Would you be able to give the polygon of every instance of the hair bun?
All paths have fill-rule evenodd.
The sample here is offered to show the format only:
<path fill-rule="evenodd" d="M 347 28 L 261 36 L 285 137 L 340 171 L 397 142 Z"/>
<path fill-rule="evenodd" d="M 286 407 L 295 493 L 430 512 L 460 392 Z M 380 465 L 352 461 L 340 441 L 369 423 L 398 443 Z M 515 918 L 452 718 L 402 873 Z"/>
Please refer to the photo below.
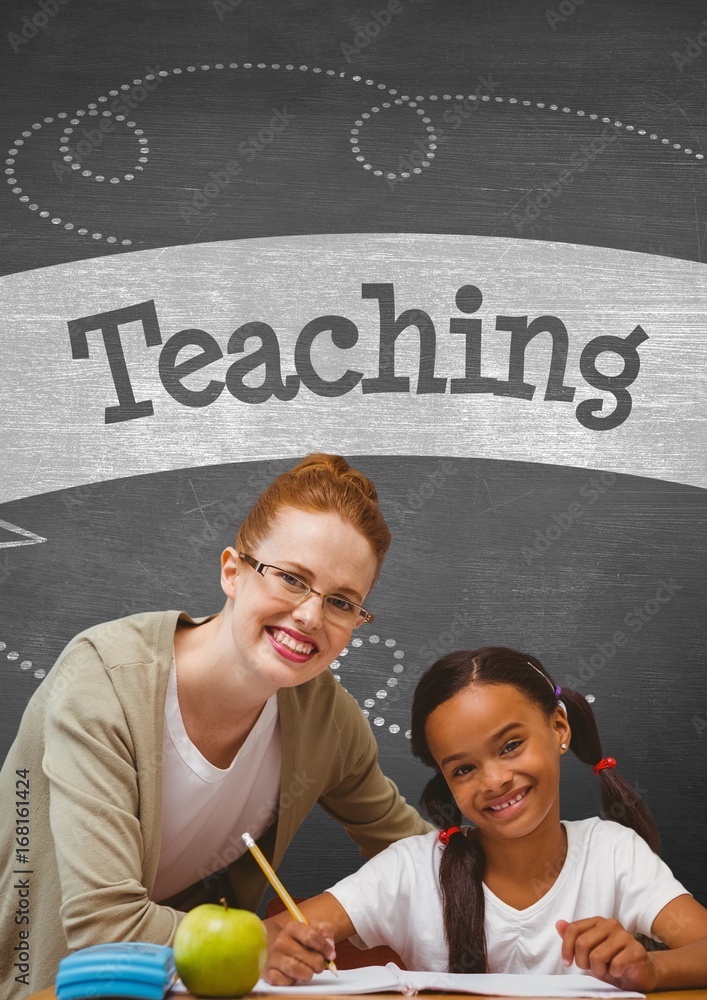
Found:
<path fill-rule="evenodd" d="M 253 553 L 257 545 L 270 531 L 280 510 L 284 508 L 293 508 L 314 514 L 335 514 L 353 526 L 365 538 L 376 558 L 376 578 L 391 541 L 391 534 L 380 509 L 375 486 L 365 475 L 350 466 L 344 458 L 335 454 L 313 453 L 306 456 L 292 468 L 281 473 L 265 489 L 255 502 L 238 530 L 235 547 L 240 551 Z"/>
<path fill-rule="evenodd" d="M 290 472 L 295 475 L 305 474 L 314 471 L 324 472 L 344 483 L 350 484 L 356 487 L 370 500 L 377 503 L 378 499 L 376 488 L 371 480 L 355 469 L 340 455 L 323 453 L 311 453 L 303 458 Z"/>

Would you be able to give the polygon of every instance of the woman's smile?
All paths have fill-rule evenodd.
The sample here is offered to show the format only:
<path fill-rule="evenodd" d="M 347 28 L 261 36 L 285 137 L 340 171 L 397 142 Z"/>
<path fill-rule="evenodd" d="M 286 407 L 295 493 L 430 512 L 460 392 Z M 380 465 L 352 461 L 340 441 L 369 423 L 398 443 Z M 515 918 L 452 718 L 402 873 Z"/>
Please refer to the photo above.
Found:
<path fill-rule="evenodd" d="M 319 648 L 314 640 L 293 629 L 276 626 L 266 626 L 265 631 L 271 643 L 278 653 L 286 658 L 295 662 L 303 663 L 308 661 L 313 655 L 317 653 Z"/>

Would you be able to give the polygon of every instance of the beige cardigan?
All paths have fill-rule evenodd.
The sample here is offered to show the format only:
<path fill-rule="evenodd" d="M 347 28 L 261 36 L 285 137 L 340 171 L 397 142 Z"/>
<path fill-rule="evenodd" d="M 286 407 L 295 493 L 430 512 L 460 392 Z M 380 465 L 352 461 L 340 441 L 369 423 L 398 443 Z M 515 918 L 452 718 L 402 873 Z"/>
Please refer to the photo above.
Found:
<path fill-rule="evenodd" d="M 59 959 L 70 950 L 110 940 L 140 940 L 170 944 L 183 912 L 200 902 L 225 894 L 243 908 L 256 909 L 265 888 L 264 876 L 249 854 L 232 863 L 220 883 L 211 877 L 165 904 L 150 900 L 160 854 L 162 758 L 164 706 L 177 620 L 201 624 L 184 613 L 173 611 L 142 614 L 93 627 L 71 641 L 30 701 L 0 775 L 0 867 L 0 978 L 3 998 L 14 1000 L 53 984 Z M 431 829 L 378 767 L 376 741 L 357 703 L 327 671 L 307 683 L 277 692 L 282 741 L 281 787 L 278 820 L 258 842 L 276 868 L 294 834 L 316 801 L 343 826 L 367 858 L 396 840 Z M 25 770 L 29 784 L 29 861 L 18 860 L 17 823 L 22 813 Z"/>

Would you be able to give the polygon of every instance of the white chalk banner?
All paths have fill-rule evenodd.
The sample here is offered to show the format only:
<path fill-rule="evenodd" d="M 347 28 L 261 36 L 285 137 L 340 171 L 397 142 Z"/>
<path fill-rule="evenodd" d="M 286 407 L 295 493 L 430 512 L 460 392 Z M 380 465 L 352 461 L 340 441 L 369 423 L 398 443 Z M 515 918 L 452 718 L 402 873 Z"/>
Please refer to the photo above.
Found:
<path fill-rule="evenodd" d="M 491 458 L 600 469 L 704 487 L 707 482 L 707 272 L 702 264 L 640 253 L 524 239 L 414 234 L 355 234 L 243 240 L 179 246 L 59 265 L 0 278 L 4 315 L 2 330 L 2 442 L 6 473 L 0 486 L 0 502 L 125 476 L 220 463 L 301 456 L 310 449 L 374 455 L 418 455 Z"/>

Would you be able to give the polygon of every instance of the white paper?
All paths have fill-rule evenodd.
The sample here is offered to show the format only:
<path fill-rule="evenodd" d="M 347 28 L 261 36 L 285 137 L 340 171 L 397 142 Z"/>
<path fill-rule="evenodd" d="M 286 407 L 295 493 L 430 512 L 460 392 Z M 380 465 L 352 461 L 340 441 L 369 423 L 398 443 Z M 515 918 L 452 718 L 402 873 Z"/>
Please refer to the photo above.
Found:
<path fill-rule="evenodd" d="M 384 966 L 371 966 L 348 970 L 338 969 L 338 976 L 327 970 L 314 976 L 308 982 L 287 987 L 273 986 L 261 979 L 253 989 L 253 993 L 263 993 L 289 995 L 306 994 L 330 994 L 357 994 L 392 991 L 401 992 L 401 986 Z"/>
<path fill-rule="evenodd" d="M 614 998 L 645 998 L 643 993 L 623 991 L 590 976 L 578 974 L 556 975 L 476 974 L 462 974 L 403 971 L 391 963 L 387 967 L 374 966 L 338 971 L 338 977 L 328 971 L 313 975 L 312 981 L 287 987 L 275 987 L 260 979 L 254 988 L 253 993 L 280 995 L 336 995 L 393 992 L 410 994 L 423 990 L 433 990 L 495 996 L 534 997 L 571 997 Z"/>

